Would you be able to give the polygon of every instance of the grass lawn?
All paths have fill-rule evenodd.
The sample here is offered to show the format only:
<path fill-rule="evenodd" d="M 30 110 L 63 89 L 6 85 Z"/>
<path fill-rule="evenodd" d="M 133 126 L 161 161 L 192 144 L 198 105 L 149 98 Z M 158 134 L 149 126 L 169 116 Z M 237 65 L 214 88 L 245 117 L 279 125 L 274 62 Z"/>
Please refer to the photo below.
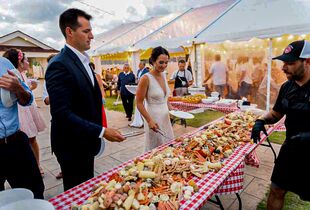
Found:
<path fill-rule="evenodd" d="M 310 208 L 310 202 L 306 202 L 299 199 L 299 196 L 293 193 L 289 192 L 286 194 L 285 201 L 285 202 L 283 210 L 309 210 Z M 269 192 L 266 195 L 265 199 L 261 201 L 257 207 L 257 210 L 265 210 L 266 208 L 266 204 Z"/>
<path fill-rule="evenodd" d="M 106 102 L 105 108 L 109 110 L 117 111 L 121 112 L 125 112 L 122 104 L 119 104 L 115 106 L 114 107 L 113 102 L 115 102 L 117 98 L 118 97 L 114 96 L 112 97 L 107 97 L 105 98 Z M 119 99 L 120 101 L 122 100 L 120 99 Z"/>
<path fill-rule="evenodd" d="M 221 112 L 208 110 L 202 113 L 194 114 L 195 118 L 194 119 L 186 120 L 187 126 L 189 126 L 197 128 L 206 124 L 221 117 L 225 115 Z M 180 121 L 177 121 L 178 124 L 180 124 Z"/>
<path fill-rule="evenodd" d="M 282 132 L 274 132 L 269 136 L 269 140 L 273 143 L 279 144 L 282 145 L 286 137 L 286 132 L 284 131 L 280 131 Z"/>
<path fill-rule="evenodd" d="M 283 210 L 306 210 L 310 209 L 310 202 L 306 202 L 301 200 L 298 195 L 294 194 L 295 193 L 288 192 L 285 198 L 285 202 Z M 273 132 L 269 137 L 270 141 L 277 144 L 281 144 L 282 145 L 285 139 L 286 132 L 285 131 L 283 132 Z M 265 210 L 266 208 L 266 204 L 269 192 L 267 192 L 266 197 L 261 201 L 257 207 L 257 210 Z"/>
<path fill-rule="evenodd" d="M 195 127 L 197 127 L 196 128 L 204 125 L 210 122 L 223 116 L 225 115 L 221 112 L 215 111 L 211 111 L 209 110 L 202 113 L 196 114 L 194 114 L 195 118 L 191 120 L 186 120 L 188 126 Z M 123 107 L 122 104 L 117 105 L 113 105 L 113 102 L 115 102 L 117 98 L 116 96 L 111 96 L 113 97 L 106 97 L 106 104 L 105 108 L 109 110 L 117 111 L 125 113 L 123 112 L 125 112 Z M 177 121 L 178 125 L 180 122 L 181 121 Z M 135 107 L 135 103 L 134 101 L 134 105 Z"/>
<path fill-rule="evenodd" d="M 122 104 L 114 105 L 113 104 L 117 99 L 117 97 L 115 96 L 111 97 L 107 97 L 105 98 L 106 102 L 105 108 L 109 110 L 117 111 L 125 113 L 125 111 Z M 135 100 L 134 102 L 134 108 L 135 106 Z M 135 108 L 133 111 L 133 115 L 135 110 Z M 118 100 L 121 101 L 121 99 Z"/>

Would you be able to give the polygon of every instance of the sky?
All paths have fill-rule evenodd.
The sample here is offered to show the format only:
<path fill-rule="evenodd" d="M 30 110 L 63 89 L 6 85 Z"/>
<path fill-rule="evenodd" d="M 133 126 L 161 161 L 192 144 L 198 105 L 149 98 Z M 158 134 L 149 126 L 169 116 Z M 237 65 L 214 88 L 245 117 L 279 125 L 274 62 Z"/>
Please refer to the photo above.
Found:
<path fill-rule="evenodd" d="M 109 30 L 121 24 L 146 19 L 150 17 L 164 15 L 174 12 L 184 11 L 192 7 L 198 7 L 222 1 L 222 0 L 142 0 L 0 0 L 0 37 L 14 31 L 19 30 L 58 50 L 62 48 L 64 44 L 64 39 L 60 31 L 58 24 L 59 15 L 68 8 L 79 8 L 94 16 L 91 22 L 94 35 L 96 35 Z"/>

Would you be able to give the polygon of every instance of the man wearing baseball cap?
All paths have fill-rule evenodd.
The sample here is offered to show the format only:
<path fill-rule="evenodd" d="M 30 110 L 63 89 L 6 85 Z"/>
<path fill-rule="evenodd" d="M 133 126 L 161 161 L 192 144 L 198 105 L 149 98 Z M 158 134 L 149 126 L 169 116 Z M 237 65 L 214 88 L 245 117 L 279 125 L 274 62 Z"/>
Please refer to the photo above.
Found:
<path fill-rule="evenodd" d="M 276 102 L 272 110 L 256 121 L 252 131 L 251 137 L 256 144 L 260 137 L 260 131 L 266 132 L 264 124 L 273 124 L 277 122 L 285 115 L 286 139 L 281 148 L 272 173 L 270 192 L 267 204 L 267 209 L 271 209 L 275 210 L 283 208 L 285 195 L 288 190 L 299 195 L 302 200 L 310 201 L 310 182 L 309 175 L 305 170 L 309 163 L 310 159 L 309 153 L 310 151 L 310 66 L 310 42 L 303 40 L 293 42 L 286 47 L 282 55 L 272 58 L 283 61 L 283 65 L 282 69 L 288 80 L 282 85 Z"/>

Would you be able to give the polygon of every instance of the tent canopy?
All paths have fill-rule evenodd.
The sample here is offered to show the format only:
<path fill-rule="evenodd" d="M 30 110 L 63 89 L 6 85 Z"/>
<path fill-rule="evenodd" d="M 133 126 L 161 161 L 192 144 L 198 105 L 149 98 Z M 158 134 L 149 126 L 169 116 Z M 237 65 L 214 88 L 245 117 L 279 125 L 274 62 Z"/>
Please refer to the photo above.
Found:
<path fill-rule="evenodd" d="M 151 33 L 157 29 L 168 23 L 170 21 L 179 15 L 179 13 L 173 13 L 168 15 L 159 17 L 154 17 L 142 22 L 142 21 L 135 23 L 135 27 L 130 28 L 117 36 L 114 35 L 114 39 L 111 39 L 109 42 L 103 43 L 100 47 L 96 48 L 92 48 L 94 49 L 93 54 L 100 54 L 113 53 L 127 51 L 131 51 L 130 48 L 132 44 Z"/>
<path fill-rule="evenodd" d="M 226 40 L 237 41 L 244 41 L 249 40 L 254 37 L 259 38 L 271 38 L 281 36 L 284 34 L 301 34 L 310 33 L 310 1 L 306 0 L 242 0 L 238 4 L 229 11 L 222 17 L 211 25 L 207 27 L 195 36 L 195 42 L 199 43 L 200 42 L 222 42 Z"/>
<path fill-rule="evenodd" d="M 192 9 L 177 18 L 169 24 L 161 28 L 144 38 L 133 44 L 135 49 L 146 49 L 150 47 L 158 46 L 160 45 L 169 48 L 176 48 L 180 46 L 187 46 L 192 44 L 191 40 L 199 31 L 213 22 L 218 18 L 233 5 L 239 1 L 235 0 L 227 0 L 222 2 L 214 4 Z"/>
<path fill-rule="evenodd" d="M 164 16 L 151 18 L 148 20 L 122 25 L 112 30 L 97 36 L 95 42 L 96 44 L 92 47 L 94 55 L 127 51 L 136 51 L 140 49 L 148 49 L 148 48 L 160 45 L 169 48 L 176 48 L 182 46 L 189 46 L 193 43 L 191 41 L 196 34 L 205 27 L 212 23 L 224 13 L 233 5 L 241 0 L 225 0 L 225 1 L 218 3 L 193 9 L 193 8 L 187 10 L 182 13 L 174 13 Z"/>
<path fill-rule="evenodd" d="M 94 42 L 92 44 L 92 49 L 97 49 L 106 44 L 111 42 L 114 39 L 132 30 L 140 25 L 146 21 L 147 20 L 143 20 L 143 21 L 127 23 L 126 24 L 122 24 L 116 27 L 111 30 L 104 32 L 95 36 Z"/>

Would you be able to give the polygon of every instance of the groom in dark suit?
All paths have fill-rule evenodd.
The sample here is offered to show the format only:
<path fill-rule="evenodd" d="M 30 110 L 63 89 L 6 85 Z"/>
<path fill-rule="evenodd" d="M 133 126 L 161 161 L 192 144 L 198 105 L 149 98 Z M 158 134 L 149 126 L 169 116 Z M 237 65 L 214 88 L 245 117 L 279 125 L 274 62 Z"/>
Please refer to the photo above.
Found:
<path fill-rule="evenodd" d="M 102 99 L 100 89 L 93 73 L 89 65 L 90 60 L 85 51 L 90 49 L 90 43 L 93 38 L 92 29 L 90 23 L 91 16 L 83 11 L 78 9 L 69 9 L 61 14 L 59 21 L 60 28 L 66 40 L 65 46 L 58 55 L 51 60 L 46 73 L 46 84 L 50 99 L 52 120 L 51 131 L 51 142 L 52 150 L 55 154 L 62 169 L 64 190 L 67 190 L 93 177 L 94 175 L 94 157 L 99 151 L 104 144 L 102 137 L 110 141 L 117 142 L 122 142 L 125 138 L 117 130 L 102 127 Z"/>

